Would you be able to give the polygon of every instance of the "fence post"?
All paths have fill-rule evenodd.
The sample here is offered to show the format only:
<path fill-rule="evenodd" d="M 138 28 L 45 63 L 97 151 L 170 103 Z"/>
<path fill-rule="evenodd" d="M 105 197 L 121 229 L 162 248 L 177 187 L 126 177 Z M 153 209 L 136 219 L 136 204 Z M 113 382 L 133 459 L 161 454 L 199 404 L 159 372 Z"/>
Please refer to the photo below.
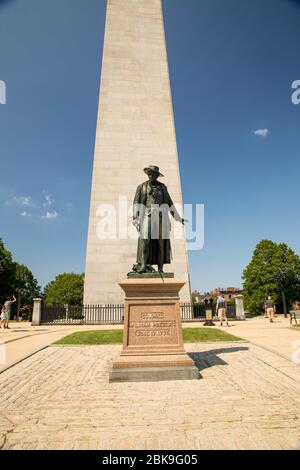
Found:
<path fill-rule="evenodd" d="M 69 307 L 68 303 L 67 305 L 66 303 L 64 306 L 66 313 L 66 321 L 68 321 Z"/>
<path fill-rule="evenodd" d="M 235 299 L 236 307 L 236 319 L 241 320 L 246 320 L 244 308 L 243 295 L 237 295 Z"/>
<path fill-rule="evenodd" d="M 36 298 L 34 299 L 33 300 L 34 304 L 33 305 L 33 310 L 31 326 L 37 326 L 41 324 L 42 305 L 42 299 L 40 298 Z"/>

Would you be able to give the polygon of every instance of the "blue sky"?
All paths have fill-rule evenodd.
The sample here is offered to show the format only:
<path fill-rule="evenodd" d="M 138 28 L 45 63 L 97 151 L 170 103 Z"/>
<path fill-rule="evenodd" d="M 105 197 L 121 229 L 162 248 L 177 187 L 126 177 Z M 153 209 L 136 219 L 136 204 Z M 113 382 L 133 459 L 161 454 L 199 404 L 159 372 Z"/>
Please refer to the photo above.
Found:
<path fill-rule="evenodd" d="M 220 286 L 241 285 L 241 272 L 249 261 L 255 244 L 263 238 L 286 242 L 300 255 L 299 183 L 300 167 L 299 151 L 300 107 L 291 103 L 291 83 L 300 78 L 299 46 L 300 42 L 300 2 L 293 0 L 164 0 L 165 22 L 184 202 L 205 204 L 205 244 L 203 250 L 190 253 L 192 287 L 201 291 Z M 0 79 L 7 85 L 7 104 L 0 106 L 0 235 L 16 260 L 29 266 L 42 285 L 61 272 L 84 271 L 90 190 L 105 15 L 105 0 L 0 0 Z M 265 130 L 266 135 L 255 135 L 254 130 Z"/>

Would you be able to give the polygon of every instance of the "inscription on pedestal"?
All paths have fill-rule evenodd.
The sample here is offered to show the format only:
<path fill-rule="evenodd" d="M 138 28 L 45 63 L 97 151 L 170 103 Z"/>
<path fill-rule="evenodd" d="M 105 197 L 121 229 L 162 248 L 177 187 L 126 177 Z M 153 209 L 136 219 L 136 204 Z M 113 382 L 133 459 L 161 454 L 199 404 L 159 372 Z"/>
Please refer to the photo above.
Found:
<path fill-rule="evenodd" d="M 175 316 L 168 308 L 166 312 L 157 311 L 157 312 L 141 310 L 138 306 L 131 307 L 129 318 L 129 340 L 128 344 L 132 345 L 141 343 L 150 345 L 155 344 L 165 344 L 176 343 L 178 339 L 177 331 L 178 325 Z"/>
<path fill-rule="evenodd" d="M 130 322 L 129 325 L 130 328 L 134 329 L 135 336 L 140 337 L 160 337 L 171 336 L 171 329 L 176 327 L 176 321 L 173 320 L 171 321 L 166 320 L 166 315 L 163 313 L 141 313 L 141 317 L 142 321 Z"/>

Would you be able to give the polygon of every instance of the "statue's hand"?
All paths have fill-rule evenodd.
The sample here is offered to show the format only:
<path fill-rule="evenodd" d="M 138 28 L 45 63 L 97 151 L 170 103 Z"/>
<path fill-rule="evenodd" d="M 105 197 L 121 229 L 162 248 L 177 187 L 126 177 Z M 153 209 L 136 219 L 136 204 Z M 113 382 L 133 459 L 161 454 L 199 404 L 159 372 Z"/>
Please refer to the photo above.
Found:
<path fill-rule="evenodd" d="M 136 228 L 139 233 L 140 230 L 140 226 L 139 221 L 138 219 L 134 219 L 132 223 L 133 223 L 133 224 Z"/>

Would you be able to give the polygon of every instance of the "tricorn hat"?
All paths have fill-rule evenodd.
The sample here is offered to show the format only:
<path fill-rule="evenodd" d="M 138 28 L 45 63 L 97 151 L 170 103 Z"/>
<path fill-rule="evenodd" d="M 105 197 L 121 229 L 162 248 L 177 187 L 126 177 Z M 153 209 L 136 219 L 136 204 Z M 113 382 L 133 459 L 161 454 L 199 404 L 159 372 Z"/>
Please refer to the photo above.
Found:
<path fill-rule="evenodd" d="M 160 173 L 159 168 L 159 167 L 154 165 L 150 165 L 147 167 L 143 169 L 145 170 L 143 170 L 147 175 L 149 171 L 150 171 L 154 172 L 158 174 L 158 176 L 163 177 L 164 175 Z"/>

